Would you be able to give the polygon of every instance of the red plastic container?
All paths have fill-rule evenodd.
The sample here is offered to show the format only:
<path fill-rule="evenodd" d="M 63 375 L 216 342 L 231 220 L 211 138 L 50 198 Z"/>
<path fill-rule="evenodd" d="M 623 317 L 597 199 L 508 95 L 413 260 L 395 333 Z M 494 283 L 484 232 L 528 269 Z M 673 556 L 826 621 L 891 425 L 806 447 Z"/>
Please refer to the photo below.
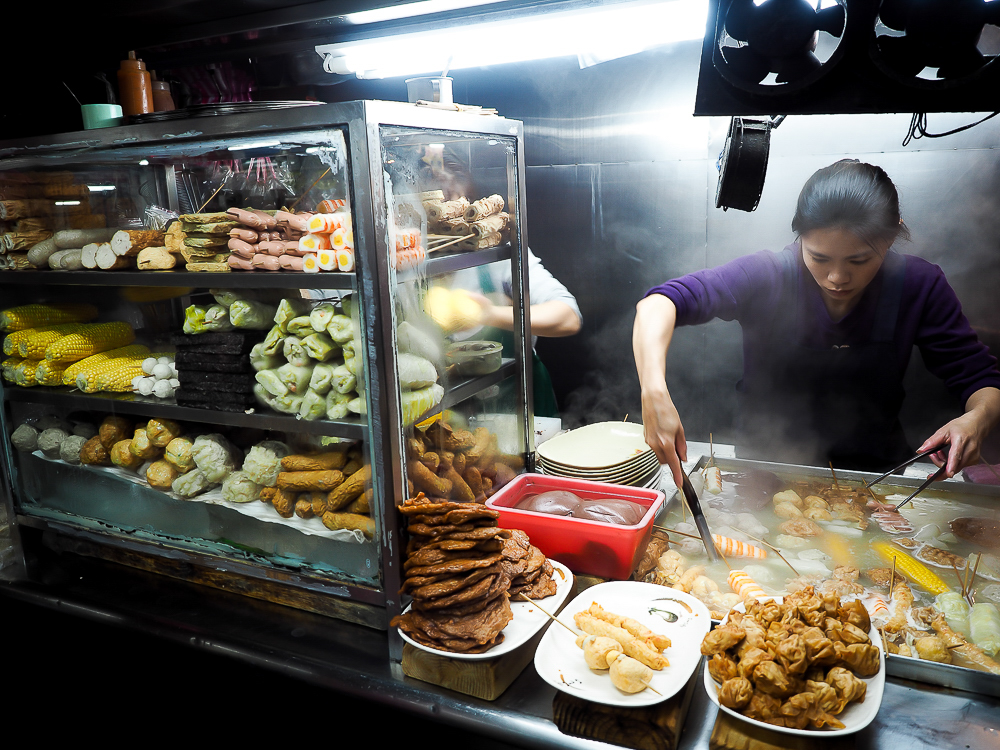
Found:
<path fill-rule="evenodd" d="M 627 579 L 638 563 L 652 533 L 653 519 L 664 501 L 664 493 L 655 490 L 538 474 L 527 473 L 518 476 L 491 497 L 485 505 L 500 512 L 497 524 L 502 528 L 525 530 L 533 544 L 547 556 L 569 567 L 573 572 L 620 580 Z M 646 511 L 638 525 L 628 526 L 566 516 L 561 516 L 514 508 L 526 495 L 538 494 L 553 490 L 566 490 L 586 500 L 617 499 L 628 500 L 646 507 Z"/>

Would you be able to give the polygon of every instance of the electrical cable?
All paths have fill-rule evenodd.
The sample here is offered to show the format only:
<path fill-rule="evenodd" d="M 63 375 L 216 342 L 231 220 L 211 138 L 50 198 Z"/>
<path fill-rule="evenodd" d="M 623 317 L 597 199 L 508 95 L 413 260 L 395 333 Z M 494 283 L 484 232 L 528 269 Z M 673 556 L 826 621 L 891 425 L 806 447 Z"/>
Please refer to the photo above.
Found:
<path fill-rule="evenodd" d="M 927 113 L 913 113 L 906 137 L 902 142 L 902 146 L 907 146 L 911 140 L 917 139 L 925 137 L 930 138 L 938 138 L 952 135 L 972 128 L 1000 114 L 1000 111 L 996 111 L 979 120 L 942 133 L 933 133 L 927 132 Z"/>

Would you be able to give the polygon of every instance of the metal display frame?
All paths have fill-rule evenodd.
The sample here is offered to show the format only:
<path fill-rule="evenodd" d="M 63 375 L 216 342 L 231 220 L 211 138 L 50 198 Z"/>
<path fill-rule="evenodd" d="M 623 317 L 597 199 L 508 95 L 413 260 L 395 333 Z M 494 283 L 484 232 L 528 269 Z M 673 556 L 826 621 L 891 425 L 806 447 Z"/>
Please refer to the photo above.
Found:
<path fill-rule="evenodd" d="M 161 545 L 152 545 L 17 513 L 13 497 L 18 486 L 17 468 L 8 439 L 0 450 L 12 490 L 5 497 L 15 540 L 19 524 L 75 539 L 84 545 L 95 541 L 121 549 L 182 558 L 193 564 L 219 566 L 235 575 L 261 579 L 383 609 L 383 614 L 367 625 L 389 630 L 390 657 L 399 661 L 403 642 L 388 622 L 404 608 L 398 592 L 402 583 L 403 521 L 395 506 L 408 496 L 396 340 L 396 272 L 390 251 L 390 229 L 383 175 L 382 128 L 410 128 L 416 133 L 444 133 L 462 138 L 499 138 L 514 145 L 513 168 L 508 170 L 508 203 L 513 209 L 510 245 L 487 250 L 429 258 L 422 272 L 428 277 L 508 259 L 512 265 L 515 355 L 494 374 L 452 382 L 439 411 L 509 377 L 516 378 L 518 439 L 529 469 L 534 448 L 531 391 L 530 316 L 527 291 L 525 170 L 522 123 L 502 117 L 443 111 L 398 102 L 360 101 L 301 108 L 101 129 L 0 143 L 0 171 L 63 167 L 91 161 L 116 150 L 163 155 L 162 148 L 211 143 L 222 146 L 236 139 L 300 134 L 309 131 L 339 129 L 344 133 L 356 252 L 355 274 L 327 273 L 310 275 L 276 272 L 192 273 L 184 271 L 0 271 L 0 291 L 20 287 L 20 295 L 43 286 L 127 287 L 132 286 L 172 286 L 279 289 L 338 289 L 355 291 L 365 339 L 366 417 L 311 422 L 280 414 L 208 411 L 128 394 L 83 394 L 67 388 L 22 388 L 0 386 L 0 426 L 10 435 L 9 403 L 25 402 L 71 409 L 106 409 L 128 414 L 341 437 L 364 440 L 372 468 L 373 508 L 379 540 L 381 589 L 290 574 Z M 177 191 L 170 174 L 162 175 L 162 194 L 171 209 L 177 211 Z M 24 550 L 18 545 L 17 560 L 24 561 Z"/>

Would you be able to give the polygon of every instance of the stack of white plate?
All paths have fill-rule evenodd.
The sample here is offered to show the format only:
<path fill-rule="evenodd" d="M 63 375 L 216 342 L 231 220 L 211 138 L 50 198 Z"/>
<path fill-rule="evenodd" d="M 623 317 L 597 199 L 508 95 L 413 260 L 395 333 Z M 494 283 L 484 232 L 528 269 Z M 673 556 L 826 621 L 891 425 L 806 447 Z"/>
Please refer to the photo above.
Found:
<path fill-rule="evenodd" d="M 649 488 L 657 487 L 660 476 L 660 466 L 655 455 L 645 442 L 642 425 L 624 422 L 603 422 L 585 426 L 559 435 L 538 446 L 536 469 L 543 474 Z"/>

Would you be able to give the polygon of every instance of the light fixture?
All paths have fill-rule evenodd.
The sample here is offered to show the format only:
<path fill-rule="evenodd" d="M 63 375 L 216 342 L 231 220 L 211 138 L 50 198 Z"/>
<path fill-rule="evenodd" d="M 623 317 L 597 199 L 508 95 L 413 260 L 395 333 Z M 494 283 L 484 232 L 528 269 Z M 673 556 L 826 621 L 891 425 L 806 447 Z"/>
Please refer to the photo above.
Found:
<path fill-rule="evenodd" d="M 405 3 L 386 7 L 346 14 L 343 18 L 349 23 L 358 25 L 381 22 L 431 14 L 502 2 L 504 0 L 424 0 L 420 2 Z"/>
<path fill-rule="evenodd" d="M 228 151 L 237 151 L 271 147 L 276 147 L 281 145 L 281 141 L 272 139 L 273 140 L 265 140 L 236 144 L 228 147 Z"/>
<path fill-rule="evenodd" d="M 112 185 L 87 185 L 88 190 L 91 192 L 107 192 L 116 190 L 116 186 Z"/>
<path fill-rule="evenodd" d="M 150 162 L 146 159 L 142 159 L 137 163 L 141 166 L 148 166 Z"/>
<path fill-rule="evenodd" d="M 73 206 L 80 205 L 82 201 L 76 200 L 71 200 L 67 201 L 55 201 L 53 205 L 60 206 Z"/>
<path fill-rule="evenodd" d="M 316 51 L 323 58 L 325 72 L 368 79 L 427 73 L 566 56 L 577 57 L 583 67 L 637 53 L 665 44 L 703 38 L 708 0 L 639 0 L 606 4 L 593 8 L 561 11 L 497 21 L 455 25 L 451 27 L 317 46 Z"/>

